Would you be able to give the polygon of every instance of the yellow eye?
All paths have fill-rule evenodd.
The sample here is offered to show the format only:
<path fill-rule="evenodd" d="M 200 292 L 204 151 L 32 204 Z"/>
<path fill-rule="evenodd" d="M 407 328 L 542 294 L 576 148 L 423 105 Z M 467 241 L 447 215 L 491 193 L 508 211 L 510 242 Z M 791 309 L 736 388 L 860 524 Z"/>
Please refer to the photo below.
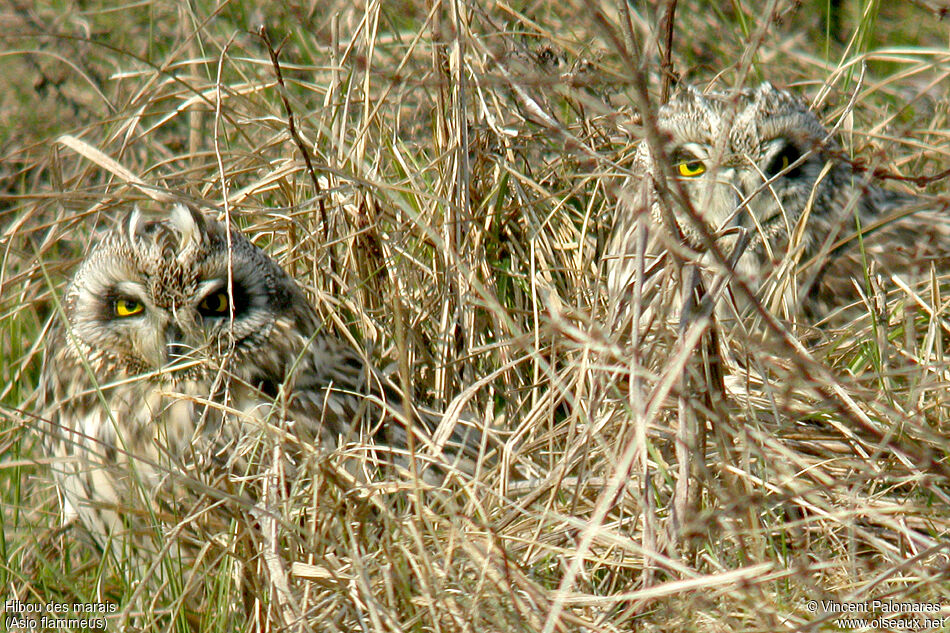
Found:
<path fill-rule="evenodd" d="M 227 293 L 222 290 L 207 297 L 200 303 L 199 308 L 203 313 L 211 315 L 222 315 L 228 313 L 229 309 L 228 297 Z"/>
<path fill-rule="evenodd" d="M 703 162 L 696 160 L 698 161 L 690 161 L 682 162 L 677 165 L 677 171 L 680 176 L 689 178 L 696 177 L 702 174 L 707 170 Z"/>
<path fill-rule="evenodd" d="M 114 307 L 114 313 L 119 317 L 126 317 L 138 315 L 144 311 L 144 305 L 140 302 L 136 300 L 127 298 L 119 298 L 115 300 Z"/>
<path fill-rule="evenodd" d="M 781 157 L 781 170 L 783 170 L 787 169 L 790 164 L 789 156 L 787 154 L 783 153 Z"/>

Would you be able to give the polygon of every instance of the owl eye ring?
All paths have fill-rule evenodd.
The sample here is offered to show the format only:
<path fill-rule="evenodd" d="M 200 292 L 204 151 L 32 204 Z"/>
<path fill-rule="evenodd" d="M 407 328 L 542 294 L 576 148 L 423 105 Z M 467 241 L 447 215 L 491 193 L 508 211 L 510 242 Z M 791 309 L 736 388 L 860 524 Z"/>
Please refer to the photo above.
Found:
<path fill-rule="evenodd" d="M 115 315 L 119 317 L 129 317 L 138 315 L 144 311 L 144 304 L 137 300 L 129 298 L 121 297 L 115 300 L 113 304 L 113 310 Z"/>
<path fill-rule="evenodd" d="M 705 164 L 701 161 L 697 160 L 679 162 L 676 166 L 678 175 L 687 178 L 693 178 L 702 175 L 706 170 Z"/>

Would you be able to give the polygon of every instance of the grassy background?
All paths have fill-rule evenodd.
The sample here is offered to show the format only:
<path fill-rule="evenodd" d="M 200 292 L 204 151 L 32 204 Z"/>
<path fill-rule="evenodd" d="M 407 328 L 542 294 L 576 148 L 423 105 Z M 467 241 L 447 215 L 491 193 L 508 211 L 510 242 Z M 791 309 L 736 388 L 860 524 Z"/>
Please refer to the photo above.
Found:
<path fill-rule="evenodd" d="M 276 542 L 263 539 L 253 518 L 234 518 L 219 535 L 236 555 L 198 580 L 207 599 L 197 610 L 177 583 L 147 593 L 157 630 L 282 630 L 299 613 L 314 631 L 831 630 L 830 616 L 808 611 L 808 600 L 938 602 L 950 616 L 947 362 L 945 304 L 932 292 L 909 328 L 898 314 L 906 298 L 892 293 L 883 317 L 816 335 L 797 325 L 801 348 L 780 345 L 755 330 L 719 332 L 724 351 L 752 370 L 730 378 L 731 394 L 711 410 L 693 393 L 663 394 L 663 379 L 693 366 L 697 346 L 644 348 L 636 373 L 648 398 L 629 407 L 601 407 L 601 401 L 629 397 L 632 360 L 615 333 L 603 326 L 602 252 L 638 129 L 634 85 L 642 72 L 656 101 L 661 90 L 662 3 L 550 2 L 250 3 L 9 3 L 1 10 L 0 169 L 0 371 L 2 375 L 0 595 L 28 602 L 108 602 L 120 606 L 111 626 L 141 607 L 139 571 L 96 554 L 77 529 L 59 530 L 58 505 L 31 415 L 50 300 L 92 242 L 132 201 L 159 210 L 147 195 L 55 139 L 67 133 L 100 150 L 144 181 L 223 210 L 303 284 L 334 331 L 370 349 L 382 367 L 402 367 L 418 400 L 442 410 L 461 393 L 469 412 L 504 429 L 505 449 L 476 479 L 425 504 L 396 492 L 348 489 L 316 475 L 304 507 L 286 507 Z M 727 87 L 766 80 L 798 90 L 831 126 L 842 119 L 842 143 L 856 158 L 898 175 L 933 174 L 948 167 L 948 24 L 935 2 L 736 2 L 725 5 L 681 1 L 673 18 L 671 70 L 692 82 Z M 671 437 L 684 407 L 710 427 L 710 448 L 700 467 L 701 494 L 689 516 L 675 521 L 670 512 L 678 473 Z M 288 106 L 318 179 L 312 177 L 288 126 Z M 283 86 L 258 29 L 262 24 L 280 55 Z M 283 567 L 279 574 L 257 554 L 272 547 Z M 937 181 L 927 192 L 946 196 L 946 181 Z"/>

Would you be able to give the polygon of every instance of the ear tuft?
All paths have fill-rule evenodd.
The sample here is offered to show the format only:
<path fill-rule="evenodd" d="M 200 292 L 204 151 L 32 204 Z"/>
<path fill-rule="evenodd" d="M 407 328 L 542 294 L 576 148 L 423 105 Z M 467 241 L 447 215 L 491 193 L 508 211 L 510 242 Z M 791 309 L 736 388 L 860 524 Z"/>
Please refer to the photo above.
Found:
<path fill-rule="evenodd" d="M 179 261 L 185 259 L 189 253 L 200 246 L 205 232 L 205 220 L 200 211 L 182 204 L 176 204 L 173 208 L 171 215 L 171 221 L 180 236 L 177 257 Z"/>
<path fill-rule="evenodd" d="M 130 242 L 134 243 L 137 237 L 144 227 L 145 221 L 139 207 L 135 205 L 132 211 L 128 216 L 126 223 L 126 228 L 127 236 Z"/>

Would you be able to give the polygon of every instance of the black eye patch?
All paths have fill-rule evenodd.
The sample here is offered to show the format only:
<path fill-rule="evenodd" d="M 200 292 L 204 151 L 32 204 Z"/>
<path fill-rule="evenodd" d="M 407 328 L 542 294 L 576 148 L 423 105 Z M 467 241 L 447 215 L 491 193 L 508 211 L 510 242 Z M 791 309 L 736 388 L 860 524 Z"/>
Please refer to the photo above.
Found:
<path fill-rule="evenodd" d="M 207 295 L 198 305 L 198 313 L 205 318 L 227 318 L 233 313 L 236 319 L 248 309 L 248 296 L 246 291 L 240 284 L 234 283 L 230 297 L 226 285 Z"/>
<path fill-rule="evenodd" d="M 768 178 L 772 178 L 778 174 L 784 171 L 783 176 L 789 178 L 794 178 L 801 175 L 801 164 L 788 171 L 784 170 L 801 158 L 802 154 L 793 144 L 786 143 L 778 153 L 771 159 L 764 172 Z"/>

